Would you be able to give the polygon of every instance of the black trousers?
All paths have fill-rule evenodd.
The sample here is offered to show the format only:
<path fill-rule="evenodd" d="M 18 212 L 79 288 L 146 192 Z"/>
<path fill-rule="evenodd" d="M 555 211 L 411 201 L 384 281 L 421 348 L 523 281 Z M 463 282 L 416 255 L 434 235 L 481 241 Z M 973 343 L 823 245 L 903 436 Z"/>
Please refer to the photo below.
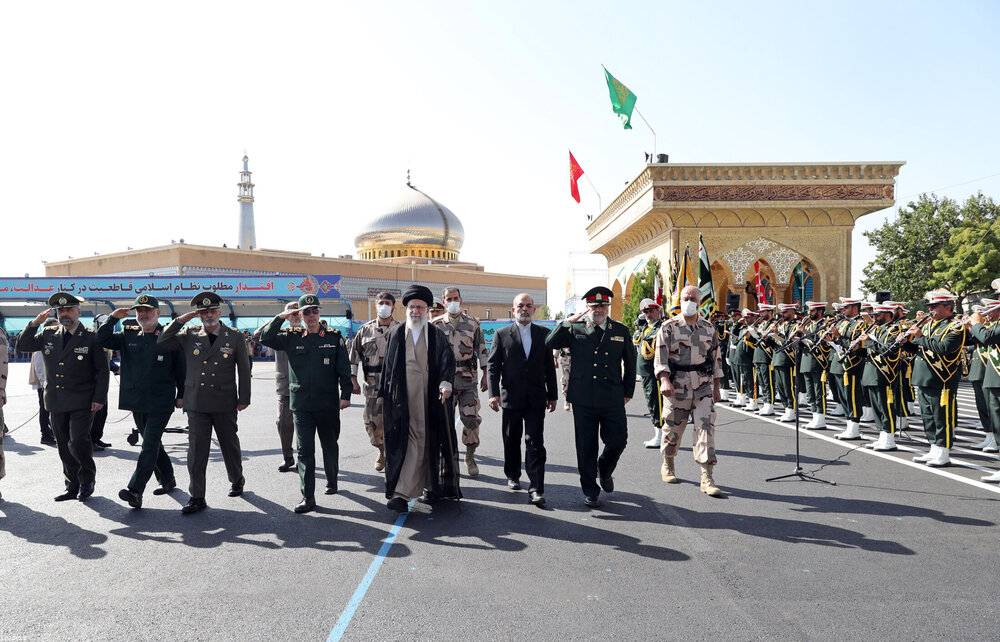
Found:
<path fill-rule="evenodd" d="M 103 437 L 105 425 L 108 414 L 108 405 L 105 403 L 99 411 L 95 412 L 91 428 L 91 437 L 93 442 L 101 441 Z"/>
<path fill-rule="evenodd" d="M 133 411 L 133 419 L 137 429 L 142 434 L 142 444 L 135 471 L 127 487 L 141 495 L 153 474 L 160 483 L 176 482 L 172 464 L 162 445 L 162 436 L 168 422 L 172 415 L 172 411 L 149 413 L 144 413 Z"/>
<path fill-rule="evenodd" d="M 662 427 L 662 398 L 659 387 L 658 380 L 654 377 L 641 377 L 642 386 L 654 429 Z"/>
<path fill-rule="evenodd" d="M 91 426 L 94 413 L 87 409 L 66 412 L 51 412 L 51 424 L 56 438 L 59 455 L 62 463 L 65 485 L 68 490 L 78 490 L 82 484 L 94 484 L 96 476 L 96 467 L 93 456 L 93 443 L 91 437 Z"/>
<path fill-rule="evenodd" d="M 627 443 L 627 423 L 624 405 L 606 408 L 587 407 L 574 402 L 573 407 L 577 460 L 581 486 L 585 495 L 596 496 L 601 491 L 596 478 L 611 476 Z M 599 440 L 604 443 L 603 452 L 598 456 Z"/>
<path fill-rule="evenodd" d="M 515 481 L 520 479 L 521 469 L 521 438 L 524 434 L 525 450 L 524 462 L 530 489 L 544 494 L 544 468 L 546 460 L 546 453 L 543 436 L 545 405 L 537 408 L 502 408 L 502 437 L 504 453 L 504 471 L 507 478 Z"/>
<path fill-rule="evenodd" d="M 42 437 L 54 436 L 51 428 L 49 412 L 45 409 L 44 400 L 44 388 L 39 388 L 37 391 L 39 408 L 38 417 Z"/>

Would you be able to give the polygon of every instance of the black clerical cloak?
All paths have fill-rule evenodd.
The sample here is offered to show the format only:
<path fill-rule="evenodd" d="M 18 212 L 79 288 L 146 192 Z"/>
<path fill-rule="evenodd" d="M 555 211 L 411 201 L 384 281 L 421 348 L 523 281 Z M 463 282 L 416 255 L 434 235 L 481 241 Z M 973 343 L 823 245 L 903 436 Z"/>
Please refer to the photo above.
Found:
<path fill-rule="evenodd" d="M 454 428 L 453 397 L 449 398 L 446 409 L 439 399 L 439 385 L 443 380 L 453 384 L 455 371 L 453 352 L 443 332 L 429 323 L 422 331 L 427 333 L 428 344 L 427 357 L 428 361 L 426 431 L 427 460 L 430 467 L 431 490 L 437 497 L 460 498 L 456 432 Z M 407 449 L 409 433 L 409 415 L 406 374 L 406 324 L 401 324 L 389 331 L 385 358 L 380 379 L 379 395 L 383 400 L 384 441 L 386 453 L 386 498 L 393 497 Z"/>

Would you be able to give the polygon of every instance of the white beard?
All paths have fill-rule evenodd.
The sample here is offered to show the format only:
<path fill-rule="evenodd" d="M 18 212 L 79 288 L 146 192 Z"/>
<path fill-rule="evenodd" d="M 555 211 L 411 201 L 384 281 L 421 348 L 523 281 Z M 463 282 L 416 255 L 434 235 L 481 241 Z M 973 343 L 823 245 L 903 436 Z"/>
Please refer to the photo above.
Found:
<path fill-rule="evenodd" d="M 408 315 L 407 314 L 406 321 L 406 327 L 412 332 L 417 331 L 417 332 L 421 331 L 426 327 L 427 323 L 427 318 L 423 317 L 419 319 L 415 319 Z"/>

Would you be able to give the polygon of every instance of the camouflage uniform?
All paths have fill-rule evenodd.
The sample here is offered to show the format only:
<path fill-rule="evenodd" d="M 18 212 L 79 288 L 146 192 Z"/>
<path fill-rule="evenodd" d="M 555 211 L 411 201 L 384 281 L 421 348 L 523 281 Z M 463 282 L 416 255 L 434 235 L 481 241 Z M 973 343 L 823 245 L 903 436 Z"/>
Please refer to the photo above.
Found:
<path fill-rule="evenodd" d="M 389 331 L 400 323 L 392 318 L 388 326 L 380 326 L 378 318 L 366 323 L 359 328 L 350 345 L 349 356 L 352 377 L 357 377 L 360 363 L 363 374 L 362 392 L 365 397 L 365 405 L 363 415 L 364 424 L 372 445 L 379 448 L 383 446 L 382 401 L 378 396 L 380 373 L 385 355 Z"/>
<path fill-rule="evenodd" d="M 462 313 L 454 316 L 447 313 L 431 321 L 445 333 L 453 350 L 456 363 L 453 398 L 459 409 L 459 413 L 463 426 L 462 444 L 472 447 L 473 451 L 479 443 L 480 410 L 479 383 L 477 376 L 477 365 L 485 371 L 487 363 L 488 351 L 479 321 Z"/>
<path fill-rule="evenodd" d="M 568 392 L 571 362 L 570 348 L 563 348 L 555 351 L 560 373 L 562 394 L 564 400 L 568 400 Z M 564 401 L 564 408 L 569 410 L 569 401 Z"/>
<path fill-rule="evenodd" d="M 690 415 L 694 417 L 695 442 L 693 448 L 694 459 L 702 467 L 701 490 L 712 496 L 722 495 L 712 477 L 712 470 L 717 461 L 714 440 L 715 409 L 714 396 L 715 380 L 722 378 L 721 351 L 715 327 L 707 320 L 700 318 L 693 324 L 686 323 L 683 317 L 678 316 L 663 322 L 657 340 L 654 368 L 656 376 L 668 374 L 675 390 L 673 397 L 664 397 L 663 412 L 664 420 L 662 450 L 664 460 L 661 474 L 664 482 L 675 483 L 674 460 Z"/>

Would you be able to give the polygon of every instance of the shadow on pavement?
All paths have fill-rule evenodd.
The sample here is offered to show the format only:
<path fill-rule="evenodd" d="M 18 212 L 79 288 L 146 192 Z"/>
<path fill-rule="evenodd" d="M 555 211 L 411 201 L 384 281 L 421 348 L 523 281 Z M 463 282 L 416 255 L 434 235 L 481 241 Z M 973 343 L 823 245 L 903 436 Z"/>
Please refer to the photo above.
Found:
<path fill-rule="evenodd" d="M 99 559 L 106 556 L 107 552 L 98 546 L 109 540 L 106 535 L 84 529 L 64 519 L 33 510 L 24 505 L 4 500 L 0 505 L 0 530 L 31 543 L 68 548 L 73 555 L 82 559 Z"/>

